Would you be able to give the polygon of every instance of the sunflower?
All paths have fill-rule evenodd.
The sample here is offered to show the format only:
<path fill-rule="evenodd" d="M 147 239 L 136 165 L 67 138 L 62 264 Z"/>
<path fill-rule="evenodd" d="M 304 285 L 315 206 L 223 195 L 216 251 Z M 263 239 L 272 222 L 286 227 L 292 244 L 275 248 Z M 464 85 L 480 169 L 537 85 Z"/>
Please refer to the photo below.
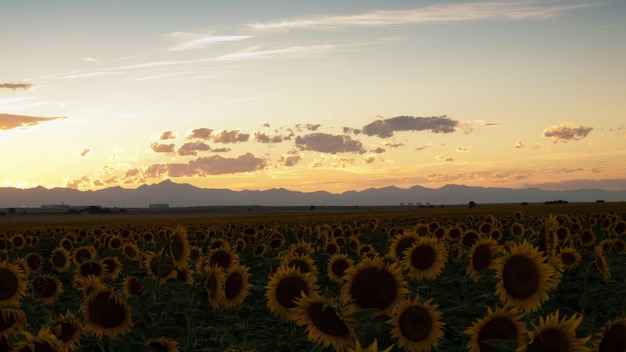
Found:
<path fill-rule="evenodd" d="M 107 256 L 100 261 L 100 263 L 103 267 L 105 271 L 105 276 L 107 276 L 114 280 L 119 276 L 122 271 L 122 264 L 119 259 L 115 256 Z"/>
<path fill-rule="evenodd" d="M 229 244 L 225 244 L 218 248 L 211 249 L 208 253 L 206 258 L 200 261 L 198 269 L 204 270 L 204 267 L 208 266 L 210 267 L 216 265 L 227 271 L 233 266 L 239 263 L 239 258 L 237 254 L 231 248 Z"/>
<path fill-rule="evenodd" d="M 112 250 L 119 250 L 123 247 L 124 243 L 124 241 L 121 237 L 117 236 L 113 236 L 109 239 L 108 243 L 108 247 Z"/>
<path fill-rule="evenodd" d="M 193 262 L 197 262 L 202 256 L 202 248 L 196 245 L 191 245 L 189 248 L 189 260 Z"/>
<path fill-rule="evenodd" d="M 158 337 L 156 338 L 152 338 L 147 340 L 145 344 L 148 347 L 152 350 L 159 352 L 180 352 L 177 341 L 170 338 L 162 337 Z"/>
<path fill-rule="evenodd" d="M 205 278 L 203 282 L 203 286 L 208 295 L 208 299 L 210 304 L 213 308 L 218 308 L 223 304 L 224 298 L 224 290 L 225 274 L 222 268 L 217 266 L 210 266 L 205 271 Z"/>
<path fill-rule="evenodd" d="M 126 297 L 140 297 L 145 294 L 144 290 L 143 285 L 136 276 L 126 276 L 123 281 L 123 287 L 122 291 Z"/>
<path fill-rule="evenodd" d="M 377 339 L 373 339 L 375 340 L 367 347 L 362 347 L 359 340 L 357 338 L 354 348 L 350 347 L 349 349 L 348 347 L 348 352 L 379 352 Z M 393 349 L 394 345 L 390 346 L 381 352 L 389 352 Z"/>
<path fill-rule="evenodd" d="M 470 249 L 468 256 L 468 264 L 466 272 L 474 282 L 480 282 L 480 271 L 486 270 L 495 269 L 498 261 L 493 258 L 501 251 L 497 241 L 490 237 L 483 237 Z"/>
<path fill-rule="evenodd" d="M 472 233 L 469 235 L 459 226 L 452 226 L 447 229 L 447 231 L 446 236 L 449 241 L 455 241 L 461 238 L 463 238 L 463 242 L 467 242 L 466 246 L 471 246 L 471 243 L 470 245 L 472 239 L 477 238 L 477 234 L 476 233 L 472 231 L 467 231 Z M 466 236 L 469 239 L 465 240 Z"/>
<path fill-rule="evenodd" d="M 266 286 L 265 298 L 267 299 L 267 306 L 273 313 L 283 319 L 290 319 L 294 318 L 294 309 L 297 305 L 297 301 L 303 294 L 310 297 L 316 295 L 318 287 L 315 283 L 316 277 L 310 273 L 301 273 L 296 267 L 290 267 L 280 266 L 271 278 Z"/>
<path fill-rule="evenodd" d="M 469 231 L 464 232 L 461 242 L 465 247 L 469 248 L 471 247 L 478 242 L 481 237 L 477 232 L 471 230 Z"/>
<path fill-rule="evenodd" d="M 61 314 L 57 320 L 56 324 L 52 328 L 52 332 L 63 344 L 68 351 L 74 351 L 78 346 L 83 333 L 83 325 L 79 318 L 78 318 L 68 310 L 65 314 Z"/>
<path fill-rule="evenodd" d="M 239 264 L 235 264 L 227 273 L 224 282 L 224 297 L 223 306 L 227 309 L 234 308 L 242 304 L 248 294 L 249 289 L 251 285 L 249 282 L 249 268 Z"/>
<path fill-rule="evenodd" d="M 36 336 L 26 331 L 21 332 L 25 336 L 25 340 L 16 343 L 11 351 L 16 352 L 47 351 L 45 352 L 65 352 L 66 349 L 61 341 L 54 335 L 49 327 L 41 327 Z"/>
<path fill-rule="evenodd" d="M 524 317 L 523 313 L 513 306 L 504 308 L 499 306 L 494 310 L 488 307 L 487 315 L 473 323 L 471 327 L 467 328 L 463 333 L 470 335 L 470 339 L 467 343 L 467 347 L 470 352 L 497 352 L 496 348 L 485 343 L 483 341 L 490 339 L 497 339 L 507 341 L 517 341 L 518 345 L 517 351 L 521 351 L 523 344 L 523 339 L 526 332 L 525 324 L 521 321 Z"/>
<path fill-rule="evenodd" d="M 43 304 L 51 304 L 57 301 L 63 292 L 63 286 L 60 280 L 54 276 L 46 275 L 41 275 L 33 281 L 33 288 L 34 294 L 39 302 Z"/>
<path fill-rule="evenodd" d="M 133 325 L 131 315 L 131 308 L 120 294 L 116 293 L 110 287 L 90 293 L 83 301 L 80 310 L 84 314 L 85 330 L 93 334 L 100 339 L 104 336 L 112 338 L 126 334 L 130 332 Z"/>
<path fill-rule="evenodd" d="M 601 330 L 598 334 L 594 342 L 594 352 L 609 351 L 624 351 L 626 348 L 626 316 L 622 316 L 611 321 L 605 326 Z"/>
<path fill-rule="evenodd" d="M 444 242 L 433 237 L 419 237 L 412 246 L 404 251 L 403 259 L 400 262 L 404 268 L 408 269 L 408 276 L 415 280 L 420 281 L 425 279 L 434 280 L 443 270 L 447 261 L 447 251 Z"/>
<path fill-rule="evenodd" d="M 137 261 L 141 259 L 141 253 L 139 248 L 135 243 L 131 242 L 126 242 L 123 246 L 122 248 L 122 252 L 128 259 Z"/>
<path fill-rule="evenodd" d="M 83 293 L 84 296 L 87 296 L 93 292 L 105 289 L 110 287 L 106 284 L 98 277 L 92 276 L 87 277 L 73 282 L 73 287 L 77 290 Z"/>
<path fill-rule="evenodd" d="M 77 284 L 85 279 L 90 276 L 93 276 L 100 279 L 104 278 L 106 272 L 103 266 L 98 262 L 92 260 L 88 260 L 83 262 L 78 265 L 74 273 L 74 283 Z"/>
<path fill-rule="evenodd" d="M 543 303 L 549 299 L 548 291 L 552 283 L 552 277 L 554 273 L 554 267 L 547 262 L 547 258 L 538 249 L 528 242 L 524 242 L 514 243 L 509 246 L 507 252 L 499 262 L 496 269 L 496 276 L 498 280 L 496 287 L 496 294 L 501 301 L 515 306 L 526 312 L 533 312 L 540 308 Z"/>
<path fill-rule="evenodd" d="M 0 281 L 2 284 L 0 287 L 0 304 L 14 305 L 18 305 L 25 294 L 27 286 L 26 277 L 20 267 L 7 261 L 0 262 Z"/>
<path fill-rule="evenodd" d="M 581 256 L 579 252 L 573 247 L 564 247 L 560 249 L 559 254 L 560 259 L 566 269 L 572 269 L 577 268 L 581 261 Z"/>
<path fill-rule="evenodd" d="M 27 327 L 27 317 L 25 313 L 21 308 L 5 306 L 0 308 L 0 338 L 5 337 L 20 331 Z"/>
<path fill-rule="evenodd" d="M 36 252 L 29 252 L 24 258 L 25 261 L 28 268 L 29 273 L 37 273 L 42 269 L 43 265 L 43 260 L 41 256 Z"/>
<path fill-rule="evenodd" d="M 26 245 L 26 241 L 24 236 L 23 235 L 18 233 L 13 235 L 9 238 L 9 240 L 14 250 L 19 250 L 23 249 Z"/>
<path fill-rule="evenodd" d="M 594 262 L 595 266 L 599 273 L 605 281 L 610 280 L 611 276 L 611 272 L 605 254 L 605 252 L 602 247 L 603 246 L 597 245 L 594 251 Z"/>
<path fill-rule="evenodd" d="M 518 222 L 516 222 L 511 225 L 510 230 L 511 234 L 516 238 L 523 238 L 525 233 L 524 225 Z"/>
<path fill-rule="evenodd" d="M 576 338 L 576 329 L 582 321 L 582 315 L 575 315 L 569 318 L 559 319 L 559 310 L 545 317 L 539 317 L 539 325 L 532 324 L 533 328 L 528 334 L 529 340 L 528 345 L 525 350 L 528 351 L 544 351 L 567 352 L 590 351 L 585 345 L 591 337 L 581 338 Z"/>
<path fill-rule="evenodd" d="M 355 337 L 353 330 L 354 322 L 350 317 L 339 310 L 332 299 L 327 299 L 316 295 L 311 297 L 304 295 L 298 299 L 295 311 L 295 321 L 300 326 L 306 326 L 305 330 L 309 341 L 321 344 L 325 347 L 331 346 L 337 351 L 341 351 L 345 349 L 348 344 L 353 344 Z"/>
<path fill-rule="evenodd" d="M 306 242 L 302 240 L 298 240 L 298 242 L 291 245 L 289 247 L 287 250 L 289 253 L 293 253 L 299 255 L 304 256 L 313 254 L 315 251 L 311 245 L 311 244 Z"/>
<path fill-rule="evenodd" d="M 344 278 L 346 281 L 342 287 L 341 292 L 343 301 L 351 301 L 351 311 L 358 311 L 363 309 L 378 308 L 377 315 L 382 315 L 389 314 L 402 300 L 404 296 L 408 291 L 400 269 L 396 264 L 385 264 L 379 256 L 374 258 L 365 258 L 354 267 L 347 269 Z"/>
<path fill-rule="evenodd" d="M 182 268 L 186 267 L 188 261 L 190 256 L 190 249 L 187 237 L 187 232 L 184 227 L 178 226 L 169 236 L 169 247 L 168 252 L 172 259 L 174 266 L 178 268 Z"/>
<path fill-rule="evenodd" d="M 580 235 L 578 238 L 579 243 L 584 247 L 589 247 L 594 245 L 597 239 L 597 235 L 590 229 L 585 229 Z"/>
<path fill-rule="evenodd" d="M 339 251 L 339 246 L 336 241 L 332 240 L 329 240 L 324 247 L 324 250 L 331 256 L 338 253 Z"/>
<path fill-rule="evenodd" d="M 397 235 L 391 242 L 390 245 L 390 252 L 393 257 L 399 262 L 403 259 L 405 250 L 412 247 L 415 242 L 417 241 L 418 237 L 416 233 L 407 231 Z"/>
<path fill-rule="evenodd" d="M 317 276 L 318 269 L 314 264 L 313 259 L 308 255 L 303 256 L 296 254 L 286 256 L 281 262 L 281 266 L 294 267 L 299 269 L 301 273 L 310 273 L 315 276 Z"/>
<path fill-rule="evenodd" d="M 354 261 L 345 254 L 336 254 L 331 256 L 329 262 L 327 266 L 327 273 L 329 278 L 333 281 L 339 283 L 343 283 L 344 279 L 345 271 L 349 268 L 353 266 Z"/>
<path fill-rule="evenodd" d="M 77 265 L 78 265 L 86 261 L 93 260 L 95 259 L 96 255 L 97 255 L 96 250 L 93 246 L 89 245 L 85 245 L 87 246 L 82 246 L 76 249 L 72 252 L 72 261 Z"/>
<path fill-rule="evenodd" d="M 439 305 L 432 303 L 432 298 L 422 303 L 417 295 L 413 300 L 406 299 L 395 309 L 391 318 L 388 322 L 393 326 L 391 333 L 392 337 L 398 341 L 398 347 L 406 351 L 430 351 L 437 348 L 444 334 L 443 329 L 444 325 L 441 314 L 437 309 Z"/>
<path fill-rule="evenodd" d="M 167 280 L 176 276 L 176 272 L 173 267 L 170 256 L 163 255 L 163 249 L 158 252 L 154 252 L 150 251 L 145 253 L 144 266 L 147 271 L 149 276 L 154 280 L 159 280 L 160 284 L 166 282 Z"/>
<path fill-rule="evenodd" d="M 253 256 L 256 258 L 263 257 L 267 250 L 267 245 L 264 243 L 259 243 L 255 245 L 253 252 Z"/>

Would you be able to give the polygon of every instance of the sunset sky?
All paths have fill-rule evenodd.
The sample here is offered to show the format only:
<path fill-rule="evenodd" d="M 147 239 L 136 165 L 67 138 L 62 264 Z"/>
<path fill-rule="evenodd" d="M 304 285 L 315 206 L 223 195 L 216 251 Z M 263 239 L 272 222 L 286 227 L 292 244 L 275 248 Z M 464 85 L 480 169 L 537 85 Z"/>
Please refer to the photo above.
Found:
<path fill-rule="evenodd" d="M 0 187 L 67 187 L 85 190 L 119 186 L 130 189 L 168 179 L 201 187 L 261 190 L 280 187 L 292 190 L 340 192 L 393 185 L 404 188 L 416 185 L 435 188 L 448 184 L 494 187 L 561 189 L 597 187 L 612 190 L 626 190 L 626 0 L 577 1 L 295 1 L 22 1 L 0 2 Z"/>

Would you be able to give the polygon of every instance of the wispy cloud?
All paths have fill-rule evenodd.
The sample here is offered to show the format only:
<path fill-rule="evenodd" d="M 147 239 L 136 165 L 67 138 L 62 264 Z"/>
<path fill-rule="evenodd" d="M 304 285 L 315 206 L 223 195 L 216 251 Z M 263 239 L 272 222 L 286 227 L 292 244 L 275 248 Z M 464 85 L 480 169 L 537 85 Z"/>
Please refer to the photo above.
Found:
<path fill-rule="evenodd" d="M 43 122 L 47 122 L 56 120 L 60 119 L 64 119 L 67 117 L 38 117 L 21 115 L 17 115 L 1 113 L 0 116 L 0 130 L 10 130 L 16 128 L 23 128 L 28 127 L 35 126 Z"/>
<path fill-rule="evenodd" d="M 249 59 L 253 59 L 273 57 L 285 57 L 283 56 L 292 57 L 307 57 L 320 54 L 334 48 L 334 45 L 323 44 L 321 45 L 297 46 L 282 48 L 262 50 L 258 47 L 250 48 L 246 50 L 223 55 L 214 59 L 218 61 L 233 61 Z"/>
<path fill-rule="evenodd" d="M 327 15 L 289 19 L 260 23 L 247 24 L 247 27 L 257 31 L 270 30 L 316 29 L 331 29 L 358 26 L 368 27 L 377 26 L 391 26 L 424 23 L 471 21 L 489 19 L 514 20 L 531 19 L 543 19 L 555 17 L 566 11 L 593 6 L 593 3 L 579 3 L 555 2 L 545 3 L 534 1 L 484 1 L 480 2 L 465 2 L 450 4 L 436 4 L 412 9 L 398 10 L 381 10 L 357 14 L 345 15 Z"/>
<path fill-rule="evenodd" d="M 251 38 L 253 37 L 249 35 L 214 36 L 216 35 L 203 35 L 194 33 L 178 32 L 168 34 L 168 37 L 182 41 L 177 45 L 168 49 L 170 51 L 184 51 L 205 48 L 217 43 L 239 41 Z"/>
<path fill-rule="evenodd" d="M 32 88 L 34 84 L 29 83 L 25 83 L 24 82 L 20 83 L 2 83 L 0 84 L 0 88 L 10 89 L 14 91 L 18 89 L 28 90 Z"/>

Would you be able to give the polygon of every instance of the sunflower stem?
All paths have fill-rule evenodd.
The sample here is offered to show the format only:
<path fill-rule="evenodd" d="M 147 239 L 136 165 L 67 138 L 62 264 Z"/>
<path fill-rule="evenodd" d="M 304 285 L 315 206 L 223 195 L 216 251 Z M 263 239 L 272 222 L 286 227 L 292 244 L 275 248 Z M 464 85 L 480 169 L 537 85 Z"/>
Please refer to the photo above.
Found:
<path fill-rule="evenodd" d="M 113 338 L 109 338 L 109 349 L 108 347 L 109 352 L 115 352 L 115 342 Z"/>

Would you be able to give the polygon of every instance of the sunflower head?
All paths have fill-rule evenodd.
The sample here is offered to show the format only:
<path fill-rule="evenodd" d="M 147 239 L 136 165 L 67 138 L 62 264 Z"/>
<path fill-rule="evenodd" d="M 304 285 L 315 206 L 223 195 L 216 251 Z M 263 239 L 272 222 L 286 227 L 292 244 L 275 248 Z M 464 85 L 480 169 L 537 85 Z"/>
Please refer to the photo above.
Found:
<path fill-rule="evenodd" d="M 467 347 L 470 352 L 497 352 L 496 348 L 486 343 L 485 340 L 494 339 L 515 342 L 521 347 L 526 330 L 525 325 L 522 321 L 524 314 L 513 306 L 505 307 L 497 307 L 494 311 L 489 306 L 486 316 L 474 322 L 472 326 L 465 330 L 465 334 L 470 335 L 470 339 L 467 343 Z"/>
<path fill-rule="evenodd" d="M 389 322 L 393 327 L 391 334 L 393 338 L 397 340 L 398 347 L 403 348 L 409 351 L 429 351 L 437 348 L 443 336 L 443 328 L 445 324 L 442 321 L 441 314 L 437 309 L 439 305 L 431 303 L 432 299 L 422 303 L 417 295 L 413 300 L 405 299 L 395 310 Z"/>
<path fill-rule="evenodd" d="M 27 284 L 25 275 L 22 269 L 17 265 L 7 261 L 0 262 L 0 281 L 2 284 L 0 287 L 0 304 L 6 304 L 8 305 L 19 304 L 26 291 Z"/>
<path fill-rule="evenodd" d="M 624 315 L 609 322 L 601 329 L 594 342 L 594 351 L 623 351 L 626 346 L 626 318 Z"/>
<path fill-rule="evenodd" d="M 335 350 L 342 351 L 346 346 L 354 343 L 355 335 L 353 331 L 354 327 L 354 321 L 337 308 L 332 299 L 327 299 L 317 295 L 310 297 L 304 295 L 297 300 L 295 320 L 298 325 L 307 327 L 305 329 L 309 341 L 324 345 L 325 347 L 332 346 Z"/>
<path fill-rule="evenodd" d="M 559 309 L 554 313 L 550 314 L 546 317 L 540 317 L 537 325 L 533 324 L 533 329 L 528 332 L 529 341 L 526 350 L 531 351 L 554 351 L 558 352 L 577 351 L 587 351 L 586 345 L 591 337 L 579 338 L 576 337 L 576 330 L 582 320 L 582 315 L 574 315 L 568 319 L 564 318 L 560 319 L 559 314 Z"/>
<path fill-rule="evenodd" d="M 284 319 L 293 319 L 295 314 L 294 308 L 296 308 L 298 299 L 305 295 L 310 297 L 316 295 L 318 287 L 315 283 L 316 277 L 310 273 L 301 273 L 296 267 L 290 267 L 280 266 L 271 277 L 266 287 L 265 297 L 267 301 L 268 308 L 276 315 Z"/>
<path fill-rule="evenodd" d="M 133 325 L 131 314 L 131 308 L 121 295 L 114 292 L 110 287 L 93 292 L 84 298 L 80 309 L 83 314 L 85 323 L 85 330 L 93 334 L 100 339 L 104 336 L 111 338 L 124 335 L 130 332 Z"/>

